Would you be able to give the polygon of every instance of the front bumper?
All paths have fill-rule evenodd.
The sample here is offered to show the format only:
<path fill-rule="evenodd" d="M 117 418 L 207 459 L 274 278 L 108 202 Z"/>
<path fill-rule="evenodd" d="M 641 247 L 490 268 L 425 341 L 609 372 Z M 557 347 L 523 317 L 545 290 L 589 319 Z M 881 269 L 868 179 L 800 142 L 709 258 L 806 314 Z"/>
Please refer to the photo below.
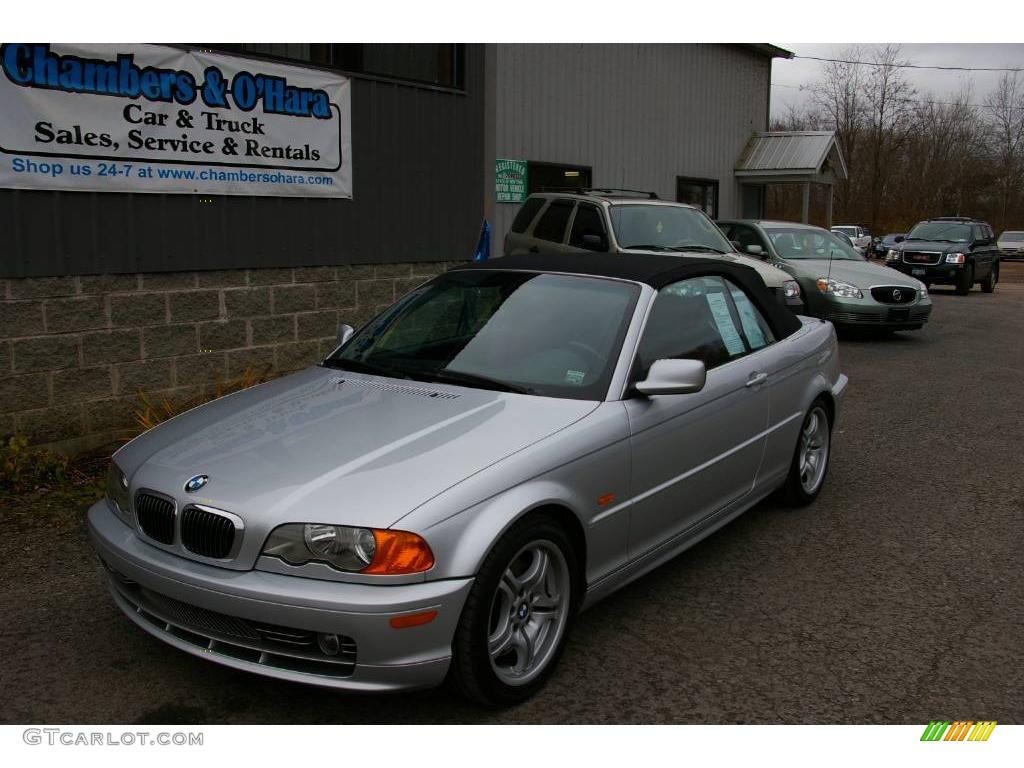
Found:
<path fill-rule="evenodd" d="M 955 284 L 959 281 L 966 264 L 948 264 L 944 262 L 935 265 L 907 263 L 902 261 L 887 262 L 887 265 L 903 273 L 928 284 Z"/>
<path fill-rule="evenodd" d="M 914 330 L 922 328 L 928 320 L 932 310 L 932 302 L 928 299 L 908 305 L 888 304 L 862 300 L 854 301 L 824 301 L 819 309 L 821 317 L 840 327 L 878 328 L 888 330 Z"/>
<path fill-rule="evenodd" d="M 207 660 L 274 678 L 356 691 L 383 691 L 429 687 L 442 683 L 450 664 L 451 642 L 472 579 L 458 579 L 385 586 L 343 583 L 282 575 L 261 571 L 232 571 L 187 560 L 144 543 L 101 500 L 88 511 L 90 538 L 106 569 L 108 585 L 115 602 L 137 625 L 170 645 Z M 388 623 L 393 616 L 437 610 L 433 622 L 397 630 Z M 326 657 L 316 645 L 305 641 L 319 633 L 341 637 L 342 654 Z"/>

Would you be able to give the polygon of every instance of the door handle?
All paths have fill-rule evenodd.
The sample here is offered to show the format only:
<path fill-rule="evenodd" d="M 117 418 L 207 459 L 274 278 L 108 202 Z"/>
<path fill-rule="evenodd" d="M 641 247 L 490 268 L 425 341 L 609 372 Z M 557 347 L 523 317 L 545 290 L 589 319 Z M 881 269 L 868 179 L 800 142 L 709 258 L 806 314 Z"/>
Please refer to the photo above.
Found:
<path fill-rule="evenodd" d="M 763 372 L 752 374 L 744 386 L 751 387 L 764 383 L 768 378 L 768 374 Z"/>

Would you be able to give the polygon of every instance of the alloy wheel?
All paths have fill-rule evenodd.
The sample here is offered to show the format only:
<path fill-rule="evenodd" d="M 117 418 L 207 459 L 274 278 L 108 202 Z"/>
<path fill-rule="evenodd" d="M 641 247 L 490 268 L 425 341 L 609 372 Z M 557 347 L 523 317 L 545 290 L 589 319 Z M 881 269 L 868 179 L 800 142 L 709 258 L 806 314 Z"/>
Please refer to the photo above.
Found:
<path fill-rule="evenodd" d="M 819 405 L 814 407 L 808 415 L 802 428 L 800 438 L 799 471 L 800 482 L 804 492 L 810 495 L 815 493 L 823 480 L 827 464 L 829 448 L 829 424 L 824 408 Z"/>
<path fill-rule="evenodd" d="M 537 677 L 555 654 L 567 624 L 570 609 L 571 583 L 567 561 L 560 548 L 549 540 L 537 540 L 522 547 L 503 572 L 492 600 L 488 629 L 487 645 L 492 669 L 501 681 L 512 686 L 525 685 Z"/>

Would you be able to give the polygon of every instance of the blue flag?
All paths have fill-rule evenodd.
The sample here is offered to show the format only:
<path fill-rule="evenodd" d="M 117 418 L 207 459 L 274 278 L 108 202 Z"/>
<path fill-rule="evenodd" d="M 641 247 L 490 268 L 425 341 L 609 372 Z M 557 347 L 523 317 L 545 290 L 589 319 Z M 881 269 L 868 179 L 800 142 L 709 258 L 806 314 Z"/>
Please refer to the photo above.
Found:
<path fill-rule="evenodd" d="M 485 219 L 483 222 L 477 246 L 473 259 L 476 262 L 482 262 L 489 259 L 491 251 L 491 227 L 489 221 Z"/>

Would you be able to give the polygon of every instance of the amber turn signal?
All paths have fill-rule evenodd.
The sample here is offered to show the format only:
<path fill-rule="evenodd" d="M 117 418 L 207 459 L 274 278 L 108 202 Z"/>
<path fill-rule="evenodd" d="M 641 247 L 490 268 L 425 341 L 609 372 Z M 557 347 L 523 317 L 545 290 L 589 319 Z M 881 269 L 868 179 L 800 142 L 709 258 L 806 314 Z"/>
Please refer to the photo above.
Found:
<path fill-rule="evenodd" d="M 360 572 L 364 574 L 387 575 L 397 575 L 423 572 L 429 570 L 434 564 L 434 556 L 426 542 L 416 534 L 400 531 L 373 529 L 375 540 L 375 552 L 372 562 Z"/>
<path fill-rule="evenodd" d="M 392 617 L 389 621 L 391 627 L 397 629 L 419 626 L 429 623 L 437 616 L 438 611 L 433 610 L 414 614 L 408 614 Z"/>

